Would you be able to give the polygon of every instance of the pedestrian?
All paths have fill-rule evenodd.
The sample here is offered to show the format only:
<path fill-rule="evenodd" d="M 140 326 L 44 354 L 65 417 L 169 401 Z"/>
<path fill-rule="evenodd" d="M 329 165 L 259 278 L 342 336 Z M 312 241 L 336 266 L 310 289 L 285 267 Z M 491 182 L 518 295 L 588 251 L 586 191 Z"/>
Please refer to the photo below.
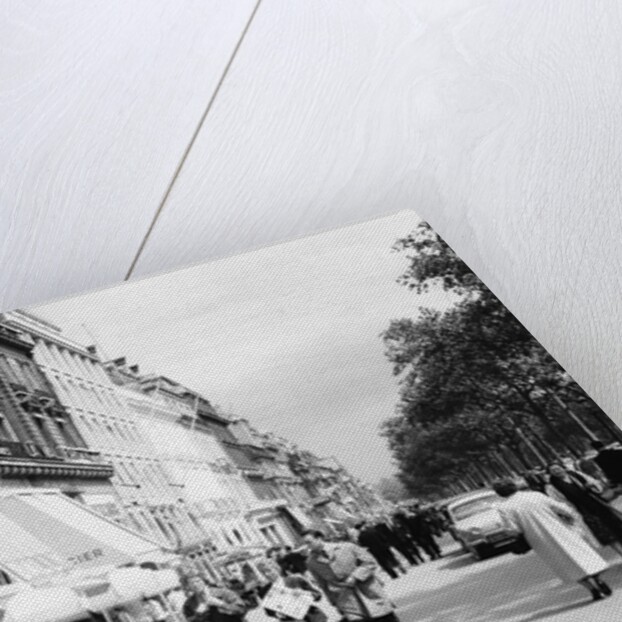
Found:
<path fill-rule="evenodd" d="M 358 544 L 366 549 L 374 558 L 378 564 L 393 580 L 399 577 L 396 567 L 400 569 L 400 571 L 405 572 L 395 557 L 388 544 L 377 531 L 373 525 L 364 522 L 357 525 L 359 531 Z"/>
<path fill-rule="evenodd" d="M 420 548 L 433 560 L 438 559 L 443 555 L 432 533 L 432 530 L 426 520 L 424 513 L 420 510 L 419 506 L 415 506 L 415 510 L 407 516 L 408 520 L 408 524 L 411 536 L 419 548 Z"/>
<path fill-rule="evenodd" d="M 113 618 L 114 622 L 137 622 L 137 619 L 128 611 L 124 607 L 120 607 L 113 610 Z"/>
<path fill-rule="evenodd" d="M 245 582 L 236 577 L 229 579 L 226 587 L 240 597 L 248 609 L 254 608 L 258 605 L 256 594 L 256 581 L 253 577 L 248 576 Z"/>
<path fill-rule="evenodd" d="M 181 587 L 175 587 L 170 591 L 166 597 L 168 603 L 170 608 L 175 612 L 181 612 L 186 598 Z"/>
<path fill-rule="evenodd" d="M 145 612 L 148 614 L 150 622 L 166 622 L 168 618 L 167 612 L 159 601 L 155 599 L 144 599 L 143 604 Z"/>
<path fill-rule="evenodd" d="M 618 487 L 622 486 L 622 448 L 618 443 L 607 446 L 601 441 L 592 441 L 592 447 L 598 452 L 594 459 L 613 487 Z"/>
<path fill-rule="evenodd" d="M 263 599 L 273 587 L 283 586 L 291 590 L 302 590 L 311 594 L 315 602 L 321 601 L 322 597 L 321 591 L 314 587 L 303 575 L 295 573 L 287 573 L 281 574 L 274 565 L 258 562 L 258 570 L 264 575 L 266 582 L 262 587 L 261 599 Z M 327 622 L 328 618 L 326 614 L 316 606 L 312 605 L 301 622 Z M 275 612 L 264 608 L 264 612 L 270 617 L 276 617 Z M 295 620 L 293 618 L 280 618 L 289 621 Z"/>
<path fill-rule="evenodd" d="M 578 461 L 578 471 L 598 481 L 605 488 L 609 487 L 608 479 L 595 461 L 593 456 L 586 455 Z"/>
<path fill-rule="evenodd" d="M 550 474 L 550 486 L 558 493 L 558 497 L 572 505 L 582 517 L 587 526 L 601 545 L 605 546 L 609 545 L 622 555 L 622 515 L 603 499 L 599 495 L 601 489 L 596 481 L 584 474 L 565 469 L 559 465 L 552 465 L 549 470 Z"/>
<path fill-rule="evenodd" d="M 410 530 L 408 524 L 408 518 L 405 512 L 400 509 L 393 516 L 394 527 L 398 530 L 399 535 L 407 544 L 409 552 L 414 559 L 416 563 L 424 563 L 424 558 L 415 541 L 412 539 Z"/>
<path fill-rule="evenodd" d="M 402 555 L 411 566 L 417 565 L 418 562 L 410 547 L 410 538 L 402 533 L 401 528 L 394 522 L 389 523 L 382 521 L 377 524 L 376 528 L 380 534 L 388 544 L 388 545 Z"/>
<path fill-rule="evenodd" d="M 547 482 L 545 475 L 541 471 L 540 469 L 532 469 L 524 474 L 525 481 L 530 489 L 541 493 L 545 493 Z"/>
<path fill-rule="evenodd" d="M 290 546 L 285 546 L 284 554 L 281 560 L 281 567 L 286 574 L 303 574 L 306 570 L 306 556 L 303 550 L 299 549 L 294 549 Z"/>
<path fill-rule="evenodd" d="M 563 581 L 571 583 L 578 582 L 591 592 L 594 601 L 612 594 L 611 587 L 600 578 L 601 573 L 608 569 L 608 563 L 598 552 L 587 543 L 575 526 L 581 520 L 574 511 L 564 504 L 536 491 L 519 491 L 514 480 L 506 479 L 494 483 L 493 490 L 506 501 L 496 506 L 509 527 L 522 534 L 526 542 L 550 569 Z"/>
<path fill-rule="evenodd" d="M 377 566 L 372 555 L 362 547 L 346 541 L 331 543 L 326 542 L 323 532 L 318 531 L 309 531 L 303 536 L 309 549 L 308 568 L 330 601 L 347 622 L 399 622 L 394 610 L 394 606 L 386 596 L 382 582 L 376 576 Z"/>
<path fill-rule="evenodd" d="M 189 622 L 243 622 L 247 607 L 241 598 L 231 590 L 220 587 L 208 587 L 207 583 L 201 575 L 195 575 L 187 578 L 188 588 L 191 593 L 184 604 L 183 613 Z"/>
<path fill-rule="evenodd" d="M 146 603 L 146 599 L 129 603 L 117 609 L 113 610 L 113 620 L 116 622 L 154 622 L 154 619 L 159 622 L 152 614 L 153 612 L 149 604 Z"/>
<path fill-rule="evenodd" d="M 426 518 L 432 534 L 436 537 L 441 537 L 443 532 L 443 525 L 439 515 L 438 509 L 434 504 L 428 508 Z"/>

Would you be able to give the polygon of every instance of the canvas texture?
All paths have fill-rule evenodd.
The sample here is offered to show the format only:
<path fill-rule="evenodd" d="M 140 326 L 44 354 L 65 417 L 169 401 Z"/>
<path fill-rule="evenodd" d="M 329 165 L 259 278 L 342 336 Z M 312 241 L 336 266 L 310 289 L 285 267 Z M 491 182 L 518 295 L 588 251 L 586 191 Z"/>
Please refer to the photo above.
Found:
<path fill-rule="evenodd" d="M 621 609 L 622 523 L 622 431 L 434 230 L 413 214 L 360 224 L 24 310 L 5 311 L 0 317 L 0 615 L 2 622 L 259 622 L 263 620 L 449 622 L 612 620 Z"/>

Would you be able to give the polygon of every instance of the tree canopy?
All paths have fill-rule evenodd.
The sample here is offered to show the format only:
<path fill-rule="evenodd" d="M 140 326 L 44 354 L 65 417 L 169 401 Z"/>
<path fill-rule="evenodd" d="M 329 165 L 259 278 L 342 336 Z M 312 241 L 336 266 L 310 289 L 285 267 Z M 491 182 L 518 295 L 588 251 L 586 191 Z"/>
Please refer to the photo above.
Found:
<path fill-rule="evenodd" d="M 436 290 L 452 293 L 444 310 L 420 308 L 417 317 L 393 320 L 382 334 L 386 355 L 401 383 L 395 416 L 384 423 L 383 430 L 400 470 L 400 478 L 411 494 L 431 496 L 457 490 L 460 486 L 477 485 L 488 477 L 505 474 L 582 452 L 593 438 L 611 439 L 618 431 L 613 423 L 517 319 L 452 250 L 427 224 L 423 223 L 407 237 L 399 240 L 393 248 L 406 256 L 407 266 L 397 282 L 418 294 Z"/>

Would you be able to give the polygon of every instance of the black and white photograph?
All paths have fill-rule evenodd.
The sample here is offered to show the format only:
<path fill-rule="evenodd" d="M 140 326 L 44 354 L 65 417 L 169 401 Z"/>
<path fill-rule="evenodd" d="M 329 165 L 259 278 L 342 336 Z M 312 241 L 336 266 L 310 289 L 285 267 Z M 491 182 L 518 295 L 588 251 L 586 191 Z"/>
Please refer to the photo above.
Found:
<path fill-rule="evenodd" d="M 608 622 L 622 619 L 622 4 L 608 0 L 7 0 L 0 16 L 0 622 Z"/>
<path fill-rule="evenodd" d="M 0 315 L 0 608 L 4 622 L 260 622 L 274 619 L 313 622 L 490 622 L 611 620 L 622 603 L 622 431 L 428 224 L 410 210 L 389 216 Z"/>

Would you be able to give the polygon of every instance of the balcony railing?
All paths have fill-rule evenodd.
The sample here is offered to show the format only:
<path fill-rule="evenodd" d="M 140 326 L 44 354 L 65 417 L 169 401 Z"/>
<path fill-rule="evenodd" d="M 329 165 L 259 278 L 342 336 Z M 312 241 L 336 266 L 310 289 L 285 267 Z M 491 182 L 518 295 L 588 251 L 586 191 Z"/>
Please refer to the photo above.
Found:
<path fill-rule="evenodd" d="M 37 444 L 31 442 L 27 443 L 23 443 L 15 441 L 0 440 L 0 456 L 15 458 L 51 461 L 49 460 L 60 461 L 83 462 L 98 464 L 106 464 L 100 453 L 87 448 L 78 447 L 58 446 L 54 449 L 43 447 Z"/>
<path fill-rule="evenodd" d="M 4 456 L 18 458 L 31 458 L 35 457 L 39 454 L 38 447 L 33 444 L 30 449 L 23 443 L 10 441 L 0 440 L 0 456 Z"/>
<path fill-rule="evenodd" d="M 56 448 L 60 451 L 58 453 L 68 460 L 86 462 L 98 464 L 103 464 L 105 461 L 99 452 L 87 448 L 79 447 L 59 446 Z"/>
<path fill-rule="evenodd" d="M 84 448 L 66 448 L 58 447 L 54 449 L 39 446 L 33 443 L 22 443 L 14 441 L 0 440 L 0 475 L 7 478 L 35 476 L 39 477 L 66 478 L 82 477 L 100 479 L 108 479 L 114 475 L 114 470 L 112 465 L 106 462 L 100 454 Z"/>

